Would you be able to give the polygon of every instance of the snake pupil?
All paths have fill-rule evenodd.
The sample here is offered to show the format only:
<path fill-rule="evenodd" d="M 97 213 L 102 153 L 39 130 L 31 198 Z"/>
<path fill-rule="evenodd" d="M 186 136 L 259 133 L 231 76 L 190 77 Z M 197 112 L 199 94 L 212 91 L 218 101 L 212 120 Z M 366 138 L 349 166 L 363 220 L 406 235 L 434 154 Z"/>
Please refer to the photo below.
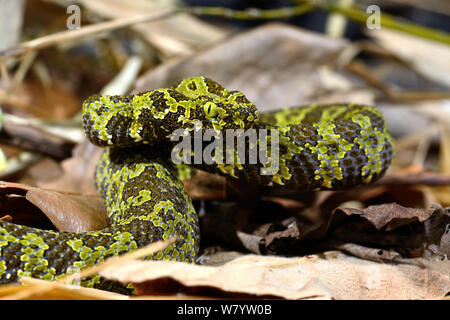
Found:
<path fill-rule="evenodd" d="M 197 90 L 197 86 L 196 86 L 195 82 L 191 82 L 188 86 L 189 89 L 193 91 Z"/>
<path fill-rule="evenodd" d="M 216 116 L 217 114 L 217 107 L 215 103 L 210 101 L 209 101 L 205 103 L 204 108 L 205 115 L 210 118 L 212 118 Z"/>

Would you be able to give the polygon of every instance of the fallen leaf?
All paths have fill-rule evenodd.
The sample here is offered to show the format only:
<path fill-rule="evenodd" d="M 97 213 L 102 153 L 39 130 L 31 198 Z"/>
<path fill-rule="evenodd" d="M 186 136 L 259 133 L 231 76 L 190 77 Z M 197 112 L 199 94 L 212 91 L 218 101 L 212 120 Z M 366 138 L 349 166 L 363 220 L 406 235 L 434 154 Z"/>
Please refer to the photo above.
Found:
<path fill-rule="evenodd" d="M 226 201 L 207 203 L 200 212 L 201 236 L 205 243 L 211 239 L 220 240 L 220 242 L 258 254 L 287 254 L 297 253 L 298 242 L 305 233 L 303 224 L 299 224 L 296 218 L 292 216 L 279 204 L 274 202 L 248 198 L 249 199 L 239 199 L 235 201 Z M 242 197 L 247 193 L 242 192 Z"/>
<path fill-rule="evenodd" d="M 425 232 L 428 242 L 428 249 L 435 254 L 442 256 L 449 260 L 450 254 L 450 207 L 444 208 L 440 204 L 435 204 L 432 207 L 435 209 L 435 213 L 428 219 L 424 222 Z"/>
<path fill-rule="evenodd" d="M 424 222 L 425 233 L 428 240 L 428 243 L 433 244 L 439 244 L 444 233 L 445 233 L 446 225 L 450 223 L 450 207 L 444 208 L 439 204 L 434 204 L 431 206 L 435 211 L 431 217 Z"/>
<path fill-rule="evenodd" d="M 91 195 L 97 195 L 95 184 L 94 175 L 98 160 L 103 150 L 90 143 L 85 138 L 84 142 L 79 144 L 74 148 L 72 157 L 62 161 L 61 165 L 64 173 L 54 180 L 38 182 L 38 186 L 47 189 L 53 189 L 65 192 L 81 193 Z"/>
<path fill-rule="evenodd" d="M 261 110 L 268 110 L 307 103 L 308 97 L 314 95 L 320 89 L 326 87 L 325 81 L 319 72 L 320 68 L 332 62 L 347 45 L 347 41 L 328 38 L 322 35 L 279 23 L 269 23 L 262 26 L 240 34 L 213 47 L 186 58 L 164 64 L 148 72 L 137 80 L 133 92 L 169 86 L 189 76 L 202 75 L 217 81 L 230 90 L 240 90 Z"/>
<path fill-rule="evenodd" d="M 193 200 L 218 200 L 225 199 L 226 195 L 226 178 L 218 175 L 209 173 L 202 171 L 197 171 L 195 175 L 188 179 L 183 180 L 184 187 L 189 195 Z"/>
<path fill-rule="evenodd" d="M 442 236 L 440 243 L 440 249 L 439 249 L 442 255 L 445 255 L 449 260 L 450 254 L 450 224 L 447 224 L 444 234 Z"/>
<path fill-rule="evenodd" d="M 260 226 L 255 230 L 254 230 L 252 235 L 241 232 L 238 235 L 246 248 L 255 253 L 260 254 L 281 254 L 292 251 L 292 249 L 296 247 L 301 234 L 297 221 L 294 217 L 290 217 L 280 222 L 267 223 Z M 252 250 L 249 248 L 255 248 Z"/>
<path fill-rule="evenodd" d="M 248 297 L 298 299 L 307 299 L 311 298 L 328 299 L 431 299 L 444 297 L 450 290 L 450 275 L 448 271 L 450 262 L 442 261 L 427 261 L 423 259 L 408 259 L 408 263 L 398 264 L 381 264 L 334 252 L 325 253 L 301 258 L 286 258 L 267 256 L 246 255 L 219 266 L 202 266 L 178 262 L 154 261 L 129 261 L 114 267 L 104 269 L 101 273 L 104 277 L 125 283 L 131 282 L 140 295 L 160 294 L 162 289 L 165 293 L 188 292 L 214 293 L 230 297 Z"/>
<path fill-rule="evenodd" d="M 356 215 L 363 217 L 375 226 L 379 230 L 392 221 L 398 219 L 417 219 L 422 222 L 429 218 L 435 210 L 433 209 L 407 208 L 395 203 L 391 203 L 389 204 L 374 205 L 363 209 L 347 208 L 337 207 L 332 213 L 333 216 L 341 212 L 346 214 L 347 216 Z"/>
<path fill-rule="evenodd" d="M 20 103 L 14 103 L 15 100 L 10 100 L 10 103 L 15 107 L 24 111 L 32 114 L 37 117 L 57 120 L 66 119 L 76 114 L 80 109 L 80 100 L 73 92 L 55 80 L 51 88 L 46 88 L 37 80 L 27 80 L 23 83 L 11 94 L 19 99 Z"/>
<path fill-rule="evenodd" d="M 24 224 L 36 227 L 41 227 L 41 224 L 37 225 L 34 222 L 36 218 L 35 212 L 42 212 L 59 231 L 70 232 L 84 232 L 94 230 L 99 230 L 107 227 L 109 223 L 104 205 L 104 200 L 100 197 L 66 193 L 55 191 L 42 189 L 20 184 L 0 181 L 0 195 L 4 197 L 8 196 L 14 199 L 14 195 L 18 195 L 27 200 L 27 204 L 15 202 L 16 206 L 10 204 L 7 209 L 3 208 L 1 215 L 8 214 L 12 216 L 12 223 Z M 34 214 L 24 214 L 23 210 L 24 206 L 34 208 Z"/>
<path fill-rule="evenodd" d="M 369 35 L 377 40 L 378 43 L 385 49 L 394 53 L 408 62 L 420 73 L 433 80 L 437 81 L 450 88 L 450 66 L 448 62 L 450 59 L 450 52 L 445 44 L 440 43 L 430 40 L 407 34 L 397 31 L 384 28 L 374 31 L 368 31 Z"/>

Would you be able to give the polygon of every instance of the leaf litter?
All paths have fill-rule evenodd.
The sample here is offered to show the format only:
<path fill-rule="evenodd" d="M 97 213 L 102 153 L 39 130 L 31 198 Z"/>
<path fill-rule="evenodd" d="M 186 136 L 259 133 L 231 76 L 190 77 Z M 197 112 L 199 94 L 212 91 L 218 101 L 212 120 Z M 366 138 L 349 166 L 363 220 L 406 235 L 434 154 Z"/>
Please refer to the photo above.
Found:
<path fill-rule="evenodd" d="M 375 185 L 346 191 L 307 193 L 257 188 L 205 173 L 200 173 L 184 183 L 200 214 L 202 245 L 198 265 L 170 262 L 127 259 L 94 270 L 107 278 L 132 283 L 139 295 L 131 297 L 78 287 L 64 282 L 51 283 L 25 278 L 21 281 L 28 286 L 0 286 L 0 297 L 24 299 L 141 299 L 214 298 L 357 299 L 429 299 L 442 298 L 450 292 L 450 266 L 448 258 L 450 249 L 449 192 L 449 174 L 448 132 L 443 125 L 439 141 L 431 137 L 425 145 L 416 137 L 397 150 L 397 157 L 388 173 Z M 202 33 L 209 25 L 191 16 L 179 17 L 197 26 L 192 41 L 180 41 L 188 36 L 169 19 L 157 22 L 171 40 L 164 44 L 155 32 L 144 39 L 164 62 L 155 67 L 143 66 L 148 69 L 135 83 L 133 91 L 148 90 L 169 85 L 184 77 L 201 74 L 215 79 L 228 88 L 241 90 L 262 110 L 270 110 L 314 102 L 348 101 L 384 105 L 389 123 L 391 112 L 401 105 L 386 92 L 364 78 L 364 73 L 349 78 L 345 66 L 354 62 L 362 63 L 358 55 L 343 60 L 343 54 L 352 44 L 346 40 L 328 38 L 322 35 L 279 23 L 270 23 L 223 39 L 230 31 L 218 28 L 210 30 L 217 40 L 210 42 Z M 102 201 L 96 194 L 92 177 L 100 150 L 83 141 L 77 143 L 72 156 L 55 157 L 55 153 L 47 152 L 47 156 L 31 167 L 34 172 L 24 167 L 10 178 L 12 182 L 0 182 L 0 218 L 27 225 L 77 232 L 101 229 L 108 223 Z M 34 96 L 39 109 L 30 108 L 31 100 L 17 99 L 19 91 L 10 97 L 5 105 L 20 116 L 43 117 L 49 110 L 42 107 L 49 101 L 36 94 L 36 80 L 24 75 L 23 97 Z M 400 50 L 393 39 L 398 35 L 377 34 L 377 40 L 388 54 L 375 57 L 396 67 L 391 58 L 410 61 L 415 57 Z M 56 118 L 68 119 L 76 110 L 72 92 L 82 98 L 100 89 L 86 93 L 85 89 L 73 87 L 68 91 L 63 87 L 59 92 L 68 95 L 69 109 L 61 110 L 59 103 L 54 106 Z M 52 71 L 52 77 L 62 73 L 47 60 L 50 52 L 70 59 L 69 51 L 41 48 L 43 55 L 36 58 Z M 95 13 L 116 19 L 126 3 L 117 0 L 110 10 L 102 11 L 104 4 L 100 2 L 90 8 Z M 443 100 L 425 102 L 436 112 L 421 113 L 421 119 L 427 119 L 426 127 L 436 124 Z M 432 76 L 424 61 L 414 61 L 409 67 L 414 72 Z M 443 59 L 434 62 L 432 80 L 446 86 L 446 78 L 436 74 Z M 399 161 L 419 152 L 413 167 Z M 57 175 L 45 174 L 46 166 L 58 166 Z M 412 137 L 413 132 L 396 132 L 396 137 L 403 138 Z M 408 40 L 407 45 L 419 50 L 422 44 Z M 30 146 L 19 142 L 18 147 L 27 150 Z M 53 40 L 44 44 L 49 47 L 61 40 Z M 70 71 L 82 79 L 81 70 Z M 41 82 L 45 72 L 37 71 Z M 140 9 L 129 5 L 131 13 Z M 449 53 L 444 50 L 440 50 L 441 57 Z M 413 113 L 408 104 L 405 113 Z M 106 85 L 107 75 L 100 85 Z M 109 74 L 117 72 L 111 67 Z"/>

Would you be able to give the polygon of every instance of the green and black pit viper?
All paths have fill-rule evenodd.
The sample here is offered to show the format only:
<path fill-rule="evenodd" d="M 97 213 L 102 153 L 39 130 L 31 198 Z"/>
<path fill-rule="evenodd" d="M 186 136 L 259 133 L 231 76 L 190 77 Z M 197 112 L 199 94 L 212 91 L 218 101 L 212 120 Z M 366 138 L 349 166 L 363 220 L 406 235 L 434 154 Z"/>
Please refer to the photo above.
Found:
<path fill-rule="evenodd" d="M 69 233 L 37 229 L 0 220 L 0 284 L 15 281 L 21 276 L 30 276 L 43 279 L 52 280 L 100 262 L 109 257 L 133 250 L 158 240 L 178 235 L 178 240 L 172 245 L 148 259 L 194 262 L 199 248 L 199 232 L 198 217 L 178 175 L 177 169 L 170 161 L 170 151 L 174 143 L 168 138 L 173 131 L 180 128 L 190 130 L 199 122 L 203 129 L 216 130 L 262 128 L 279 130 L 279 170 L 273 175 L 260 175 L 261 164 L 197 165 L 202 169 L 247 180 L 264 185 L 276 185 L 303 190 L 340 189 L 372 182 L 381 176 L 389 166 L 393 155 L 393 143 L 379 111 L 373 107 L 361 105 L 311 105 L 258 115 L 257 109 L 240 91 L 229 91 L 214 81 L 201 77 L 190 77 L 169 88 L 159 89 L 128 96 L 93 96 L 83 103 L 83 128 L 89 139 L 95 145 L 106 147 L 97 167 L 96 176 L 97 189 L 105 200 L 111 225 L 104 230 L 81 233 Z M 98 275 L 81 281 L 82 286 L 109 288 L 109 283 Z"/>

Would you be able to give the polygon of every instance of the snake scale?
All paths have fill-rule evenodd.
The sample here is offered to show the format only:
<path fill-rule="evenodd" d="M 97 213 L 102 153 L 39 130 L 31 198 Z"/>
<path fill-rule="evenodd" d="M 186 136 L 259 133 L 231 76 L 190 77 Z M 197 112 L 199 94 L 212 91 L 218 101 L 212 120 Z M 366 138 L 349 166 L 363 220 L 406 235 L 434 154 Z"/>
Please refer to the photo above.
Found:
<path fill-rule="evenodd" d="M 389 166 L 393 155 L 393 143 L 379 111 L 373 107 L 362 105 L 313 105 L 259 114 L 256 107 L 240 91 L 229 91 L 216 82 L 203 77 L 190 77 L 171 87 L 149 91 L 127 96 L 92 96 L 83 103 L 83 128 L 90 141 L 95 145 L 106 147 L 97 166 L 96 181 L 98 191 L 105 200 L 111 225 L 103 230 L 80 233 L 56 232 L 0 221 L 0 283 L 17 281 L 20 275 L 52 280 L 93 265 L 113 256 L 133 250 L 158 240 L 178 235 L 178 241 L 148 259 L 194 262 L 199 248 L 199 233 L 198 218 L 191 200 L 188 196 L 179 177 L 179 170 L 171 162 L 168 154 L 174 143 L 167 138 L 176 129 L 192 130 L 199 122 L 202 129 L 214 129 L 218 132 L 228 129 L 270 128 L 279 131 L 279 170 L 271 175 L 259 175 L 262 164 L 197 164 L 198 168 L 264 185 L 272 185 L 305 190 L 341 189 L 372 182 L 381 176 Z M 111 283 L 97 275 L 80 281 L 83 286 L 111 289 Z"/>

